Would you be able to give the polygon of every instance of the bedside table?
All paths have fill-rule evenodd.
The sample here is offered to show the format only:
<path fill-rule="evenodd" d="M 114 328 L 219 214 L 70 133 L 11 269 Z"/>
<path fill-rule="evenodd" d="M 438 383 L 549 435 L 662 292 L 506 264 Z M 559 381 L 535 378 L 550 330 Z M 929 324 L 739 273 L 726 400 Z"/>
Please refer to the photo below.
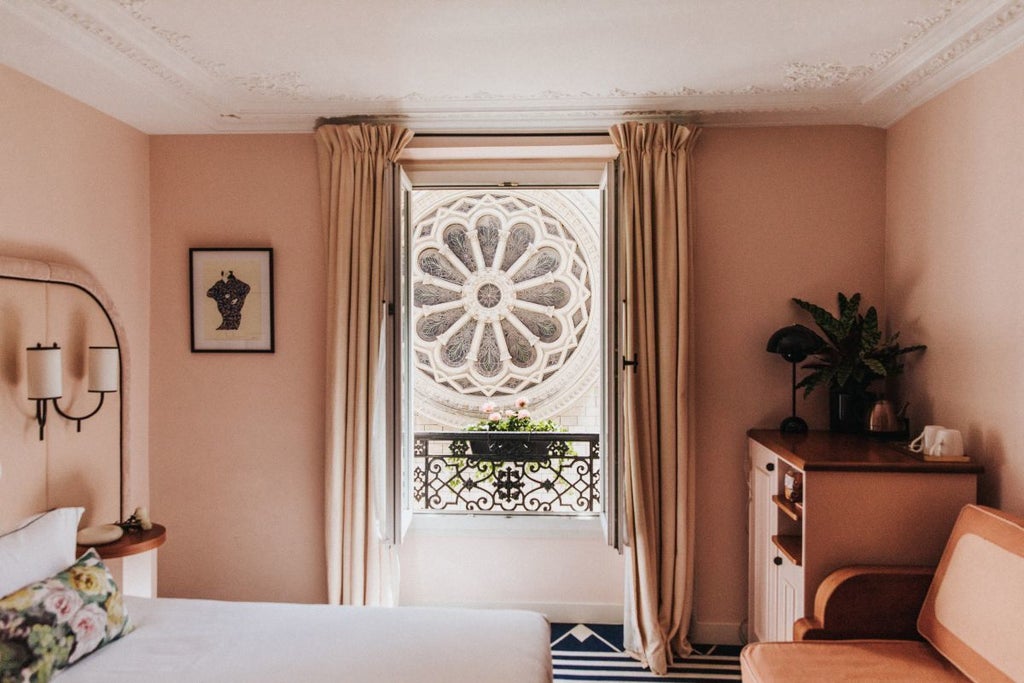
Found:
<path fill-rule="evenodd" d="M 109 569 L 125 595 L 144 597 L 155 597 L 157 590 L 157 549 L 166 542 L 166 528 L 159 524 L 154 524 L 150 530 L 127 532 L 119 539 L 110 543 L 92 546 L 79 544 L 76 549 L 79 556 L 90 547 L 94 547 Z"/>

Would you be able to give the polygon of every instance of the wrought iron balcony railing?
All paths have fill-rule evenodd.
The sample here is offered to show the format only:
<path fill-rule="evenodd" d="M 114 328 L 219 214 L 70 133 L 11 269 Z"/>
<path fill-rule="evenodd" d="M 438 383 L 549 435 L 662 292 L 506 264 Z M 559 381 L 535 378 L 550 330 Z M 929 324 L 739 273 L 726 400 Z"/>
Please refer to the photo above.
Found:
<path fill-rule="evenodd" d="M 458 432 L 418 432 L 414 434 L 413 500 L 415 510 L 438 512 L 579 514 L 600 511 L 600 451 L 598 434 L 561 432 Z"/>

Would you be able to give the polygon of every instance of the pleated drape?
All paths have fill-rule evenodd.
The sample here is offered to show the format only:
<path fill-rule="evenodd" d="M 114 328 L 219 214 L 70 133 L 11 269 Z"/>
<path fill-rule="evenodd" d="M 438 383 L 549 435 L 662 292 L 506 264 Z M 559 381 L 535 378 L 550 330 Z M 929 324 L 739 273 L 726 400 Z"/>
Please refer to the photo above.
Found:
<path fill-rule="evenodd" d="M 393 604 L 398 566 L 393 547 L 381 541 L 374 512 L 372 457 L 384 457 L 384 453 L 373 453 L 370 440 L 373 428 L 375 396 L 384 391 L 378 372 L 386 290 L 386 261 L 392 223 L 392 187 L 396 159 L 413 134 L 401 126 L 359 124 L 355 125 L 323 125 L 316 130 L 321 200 L 321 218 L 326 240 L 328 266 L 326 396 L 326 536 L 328 599 L 331 604 L 364 605 Z"/>
<path fill-rule="evenodd" d="M 666 673 L 675 655 L 685 656 L 692 651 L 687 638 L 692 609 L 694 526 L 694 480 L 692 416 L 691 319 L 691 266 L 687 179 L 688 153 L 696 136 L 693 130 L 670 122 L 650 123 L 631 122 L 614 126 L 609 133 L 620 152 L 622 229 L 627 243 L 627 317 L 632 350 L 640 356 L 636 374 L 626 376 L 624 403 L 624 474 L 625 520 L 628 538 L 625 646 L 628 652 L 658 674 Z"/>

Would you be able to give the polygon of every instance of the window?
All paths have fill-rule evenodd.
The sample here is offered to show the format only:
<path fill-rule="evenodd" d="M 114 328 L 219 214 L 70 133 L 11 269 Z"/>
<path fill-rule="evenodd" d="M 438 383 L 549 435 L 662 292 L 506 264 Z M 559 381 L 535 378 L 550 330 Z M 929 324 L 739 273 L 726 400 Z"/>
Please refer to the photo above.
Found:
<path fill-rule="evenodd" d="M 597 189 L 449 189 L 412 192 L 412 391 L 416 433 L 413 464 L 413 505 L 416 510 L 433 511 L 593 513 L 600 511 L 601 353 L 601 192 Z M 482 421 L 491 427 L 509 424 L 486 419 L 495 412 L 504 418 L 509 410 L 518 417 L 511 424 L 520 428 L 548 419 L 573 438 L 551 436 L 489 433 L 486 440 L 465 440 L 459 430 Z"/>
<path fill-rule="evenodd" d="M 414 138 L 401 160 L 413 181 L 396 177 L 396 231 L 390 341 L 391 411 L 397 425 L 389 443 L 388 480 L 391 538 L 399 540 L 413 513 L 602 515 L 610 543 L 618 545 L 617 391 L 619 374 L 617 253 L 611 196 L 606 189 L 615 149 L 605 135 L 550 138 Z M 486 417 L 483 407 L 513 410 L 524 399 L 533 419 L 551 418 L 566 431 L 506 434 L 466 430 Z"/>

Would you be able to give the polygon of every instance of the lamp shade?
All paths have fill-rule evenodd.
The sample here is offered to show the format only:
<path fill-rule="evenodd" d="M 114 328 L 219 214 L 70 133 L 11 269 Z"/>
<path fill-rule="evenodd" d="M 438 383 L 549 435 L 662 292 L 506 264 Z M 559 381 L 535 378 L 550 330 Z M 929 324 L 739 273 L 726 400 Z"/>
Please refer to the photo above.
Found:
<path fill-rule="evenodd" d="M 43 347 L 39 345 L 27 348 L 27 386 L 29 400 L 60 398 L 62 394 L 62 372 L 61 349 L 55 344 L 51 347 Z"/>
<path fill-rule="evenodd" d="M 88 377 L 89 383 L 88 392 L 114 392 L 118 391 L 119 369 L 119 351 L 117 347 L 99 346 L 90 346 L 88 356 Z"/>
<path fill-rule="evenodd" d="M 823 347 L 825 343 L 823 339 L 810 329 L 802 325 L 795 324 L 777 330 L 770 338 L 767 344 L 767 351 L 779 354 L 787 361 L 793 363 L 799 363 Z"/>

